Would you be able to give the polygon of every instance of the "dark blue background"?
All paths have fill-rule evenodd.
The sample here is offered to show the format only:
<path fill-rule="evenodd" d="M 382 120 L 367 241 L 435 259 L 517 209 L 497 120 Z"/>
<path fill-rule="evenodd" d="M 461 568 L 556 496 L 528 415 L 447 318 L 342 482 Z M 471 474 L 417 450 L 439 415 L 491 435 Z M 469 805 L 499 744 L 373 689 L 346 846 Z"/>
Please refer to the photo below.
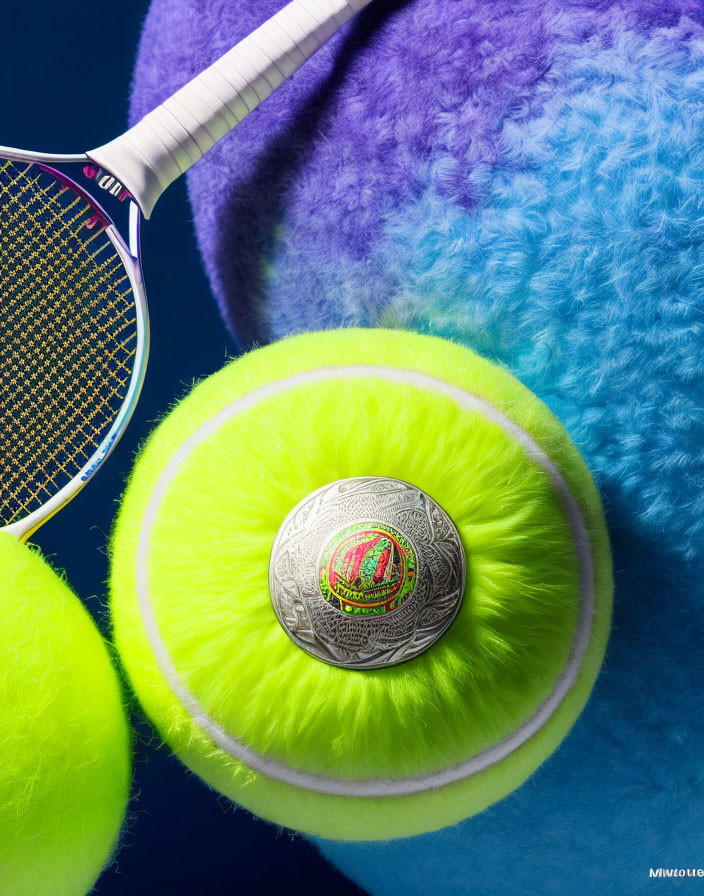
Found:
<path fill-rule="evenodd" d="M 361 892 L 334 870 L 309 843 L 257 820 L 211 792 L 163 749 L 146 721 L 135 719 L 138 735 L 135 747 L 135 777 L 128 825 L 116 864 L 103 875 L 96 890 L 101 896 L 153 894 L 212 896 L 229 893 L 300 893 L 333 892 L 338 896 Z M 69 506 L 40 530 L 34 538 L 57 568 L 64 568 L 73 587 L 106 630 L 106 542 L 119 497 L 137 446 L 155 422 L 194 380 L 215 371 L 234 350 L 218 316 L 199 263 L 183 181 L 167 191 L 143 231 L 143 256 L 152 324 L 152 351 L 144 391 L 131 425 L 107 465 Z M 4 10 L 0 40 L 0 74 L 4 80 L 1 144 L 49 152 L 80 152 L 104 143 L 125 128 L 131 71 L 147 0 L 125 0 L 118 4 L 49 3 L 15 4 Z"/>

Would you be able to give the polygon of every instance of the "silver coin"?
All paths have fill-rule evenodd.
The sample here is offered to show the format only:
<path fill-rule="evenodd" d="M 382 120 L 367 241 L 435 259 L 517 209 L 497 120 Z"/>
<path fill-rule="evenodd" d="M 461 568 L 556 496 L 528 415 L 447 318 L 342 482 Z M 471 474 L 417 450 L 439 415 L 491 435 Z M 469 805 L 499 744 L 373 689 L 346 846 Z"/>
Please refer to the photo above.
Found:
<path fill-rule="evenodd" d="M 466 565 L 461 539 L 450 517 L 433 499 L 415 486 L 393 478 L 366 477 L 340 480 L 320 488 L 301 501 L 286 517 L 275 539 L 270 560 L 269 583 L 272 604 L 278 620 L 291 639 L 310 654 L 326 663 L 351 668 L 378 668 L 410 660 L 432 646 L 450 626 L 459 609 L 465 589 Z"/>

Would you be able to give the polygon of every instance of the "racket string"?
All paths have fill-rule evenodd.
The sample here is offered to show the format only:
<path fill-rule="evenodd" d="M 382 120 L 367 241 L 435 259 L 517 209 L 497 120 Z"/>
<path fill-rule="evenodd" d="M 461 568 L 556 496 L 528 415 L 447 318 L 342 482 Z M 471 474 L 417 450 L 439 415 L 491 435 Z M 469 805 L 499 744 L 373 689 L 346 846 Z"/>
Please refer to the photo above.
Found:
<path fill-rule="evenodd" d="M 129 278 L 120 257 L 102 225 L 95 225 L 95 211 L 88 201 L 40 167 L 6 162 L 0 166 L 0 385 L 0 526 L 15 521 L 36 509 L 74 477 L 93 457 L 117 416 L 128 391 L 137 345 L 135 305 Z"/>

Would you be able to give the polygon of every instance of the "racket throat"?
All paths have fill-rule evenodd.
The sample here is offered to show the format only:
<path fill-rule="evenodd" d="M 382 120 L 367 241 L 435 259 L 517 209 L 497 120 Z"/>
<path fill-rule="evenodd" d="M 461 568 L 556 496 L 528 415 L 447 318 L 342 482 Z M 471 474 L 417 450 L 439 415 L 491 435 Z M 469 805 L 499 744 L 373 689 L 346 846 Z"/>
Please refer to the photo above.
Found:
<path fill-rule="evenodd" d="M 100 176 L 108 183 L 111 177 L 134 198 L 145 218 L 149 218 L 159 197 L 172 182 L 187 170 L 289 77 L 318 49 L 371 0 L 320 0 L 315 4 L 301 0 L 293 0 L 289 4 L 121 136 L 86 154 L 102 170 Z"/>

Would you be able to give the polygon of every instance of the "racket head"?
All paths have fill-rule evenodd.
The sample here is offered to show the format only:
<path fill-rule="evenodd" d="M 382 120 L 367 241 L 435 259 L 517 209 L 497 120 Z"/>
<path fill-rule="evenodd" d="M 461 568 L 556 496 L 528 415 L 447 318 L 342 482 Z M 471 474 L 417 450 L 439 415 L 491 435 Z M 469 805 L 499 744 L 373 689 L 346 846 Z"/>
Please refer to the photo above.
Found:
<path fill-rule="evenodd" d="M 57 155 L 0 147 L 0 527 L 24 540 L 80 491 L 110 455 L 131 417 L 143 383 L 149 347 L 149 323 L 140 259 L 140 210 L 121 186 L 104 172 L 98 172 L 85 155 Z M 97 183 L 114 201 L 129 199 L 127 241 L 101 204 L 76 178 Z"/>

